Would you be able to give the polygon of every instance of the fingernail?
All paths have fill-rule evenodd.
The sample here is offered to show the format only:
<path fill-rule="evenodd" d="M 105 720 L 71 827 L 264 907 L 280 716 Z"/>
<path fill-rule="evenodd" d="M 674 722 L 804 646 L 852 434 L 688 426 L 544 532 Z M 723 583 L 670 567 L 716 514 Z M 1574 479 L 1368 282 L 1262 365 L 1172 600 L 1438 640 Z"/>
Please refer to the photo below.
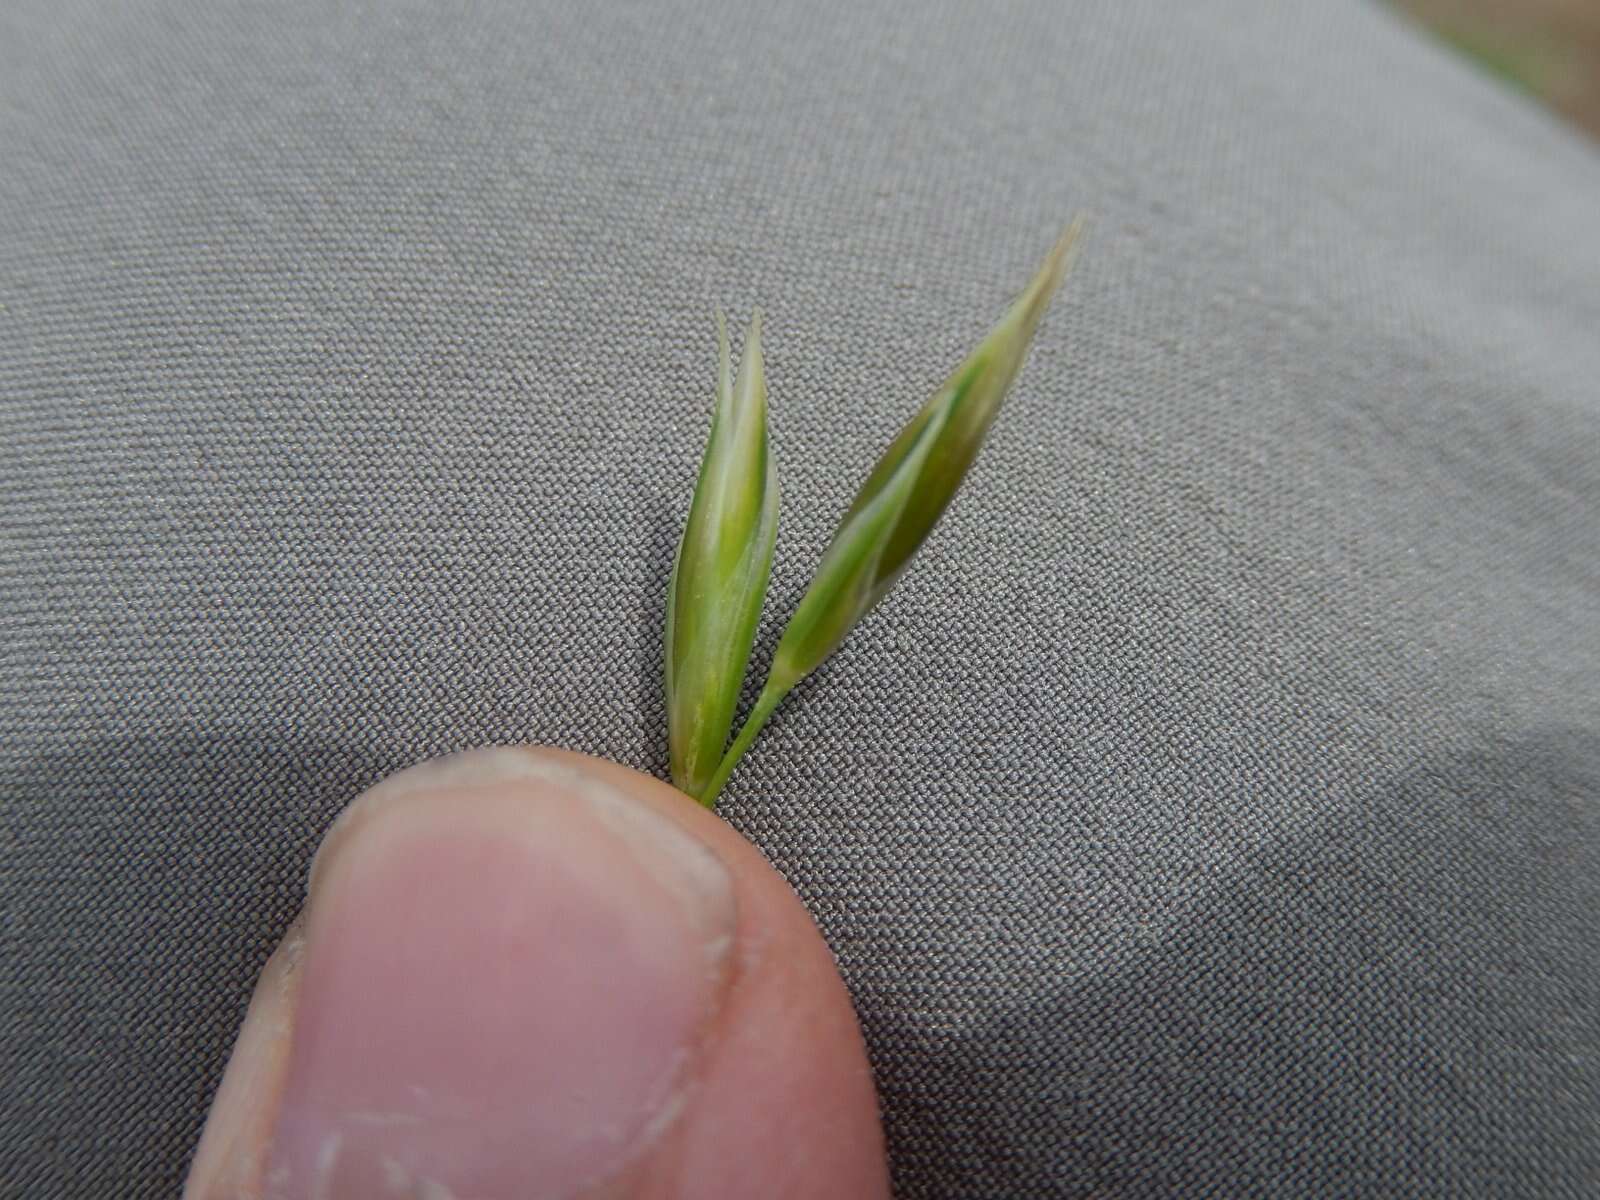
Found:
<path fill-rule="evenodd" d="M 270 1197 L 514 1197 L 563 1195 L 603 1181 L 637 1158 L 668 1124 L 691 1083 L 698 1045 L 720 1002 L 736 918 L 731 880 L 717 856 L 642 801 L 569 764 L 516 750 L 466 755 L 383 784 L 328 840 L 314 872 L 293 1044 L 266 1177 Z"/>

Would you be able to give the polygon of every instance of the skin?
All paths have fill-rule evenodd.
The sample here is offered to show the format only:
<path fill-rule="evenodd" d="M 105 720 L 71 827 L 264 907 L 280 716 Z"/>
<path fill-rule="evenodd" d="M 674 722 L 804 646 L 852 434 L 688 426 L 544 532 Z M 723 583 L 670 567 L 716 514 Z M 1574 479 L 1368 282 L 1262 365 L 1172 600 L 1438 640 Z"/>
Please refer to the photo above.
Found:
<path fill-rule="evenodd" d="M 488 1200 L 494 1197 L 887 1197 L 889 1188 L 875 1094 L 858 1025 L 830 952 L 792 890 L 755 849 L 718 818 L 666 784 L 607 762 L 554 750 L 497 748 L 405 771 L 355 802 L 327 836 L 312 871 L 306 909 L 263 971 L 197 1150 L 184 1195 L 190 1199 L 321 1196 Z"/>

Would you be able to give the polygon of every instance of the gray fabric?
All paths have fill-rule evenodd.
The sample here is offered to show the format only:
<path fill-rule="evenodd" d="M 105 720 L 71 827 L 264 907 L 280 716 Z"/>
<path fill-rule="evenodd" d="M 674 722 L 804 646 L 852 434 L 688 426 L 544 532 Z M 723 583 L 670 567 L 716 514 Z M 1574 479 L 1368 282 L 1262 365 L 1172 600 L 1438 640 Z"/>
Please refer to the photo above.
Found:
<path fill-rule="evenodd" d="M 390 4 L 10 1 L 0 12 L 0 585 L 4 798 L 0 1193 L 22 1196 L 169 1196 L 178 1181 L 256 971 L 295 910 L 309 854 L 343 802 L 384 773 L 438 752 L 489 742 L 555 742 L 661 771 L 660 624 L 670 549 L 686 508 L 713 382 L 712 306 L 765 307 L 775 446 L 786 490 L 771 616 L 787 613 L 850 491 L 888 436 L 998 313 L 1074 210 L 1095 215 L 1090 242 L 967 489 L 898 591 L 776 721 L 727 792 L 724 812 L 794 880 L 838 953 L 869 1037 L 903 1196 L 1595 1196 L 1600 1175 L 1600 153 L 1371 6 L 1322 0 L 970 4 Z"/>

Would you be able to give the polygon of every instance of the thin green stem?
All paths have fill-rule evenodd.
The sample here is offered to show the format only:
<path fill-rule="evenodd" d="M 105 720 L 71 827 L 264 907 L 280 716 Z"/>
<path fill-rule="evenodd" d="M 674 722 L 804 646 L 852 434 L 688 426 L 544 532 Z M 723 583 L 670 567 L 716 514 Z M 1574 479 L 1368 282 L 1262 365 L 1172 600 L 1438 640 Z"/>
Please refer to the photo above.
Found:
<path fill-rule="evenodd" d="M 717 798 L 737 765 L 790 689 L 794 684 L 778 685 L 769 677 L 739 732 L 726 752 L 702 794 L 697 798 L 707 809 L 714 809 Z"/>

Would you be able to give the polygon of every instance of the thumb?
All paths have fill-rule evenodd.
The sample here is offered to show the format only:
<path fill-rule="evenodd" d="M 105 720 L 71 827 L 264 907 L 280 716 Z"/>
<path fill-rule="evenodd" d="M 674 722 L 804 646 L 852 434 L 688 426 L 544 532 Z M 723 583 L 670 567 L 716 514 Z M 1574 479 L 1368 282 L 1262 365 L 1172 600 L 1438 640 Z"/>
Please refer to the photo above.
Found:
<path fill-rule="evenodd" d="M 798 900 L 760 855 L 722 822 L 664 784 L 615 765 L 554 751 L 499 749 L 468 753 L 401 772 L 356 801 L 329 833 L 314 863 L 305 913 L 264 970 L 195 1155 L 186 1198 L 491 1200 L 534 1197 L 886 1197 L 888 1188 L 874 1094 L 858 1028 L 828 951 Z"/>

